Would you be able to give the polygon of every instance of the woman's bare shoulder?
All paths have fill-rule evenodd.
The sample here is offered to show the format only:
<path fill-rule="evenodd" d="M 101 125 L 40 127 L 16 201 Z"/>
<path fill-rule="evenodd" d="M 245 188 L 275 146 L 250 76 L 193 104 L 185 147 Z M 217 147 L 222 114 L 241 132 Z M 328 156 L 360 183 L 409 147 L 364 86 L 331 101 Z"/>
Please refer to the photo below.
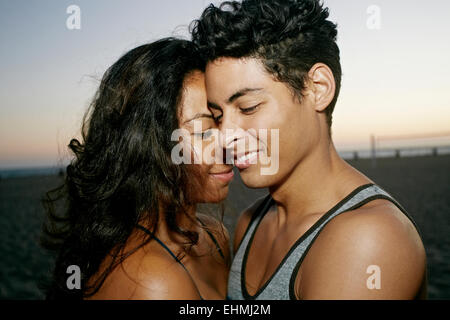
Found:
<path fill-rule="evenodd" d="M 162 248 L 158 248 L 157 244 L 153 242 L 139 249 L 127 258 L 112 271 L 96 295 L 92 297 L 93 299 L 124 300 L 193 300 L 202 299 L 194 282 L 189 274 L 180 263 L 179 263 Z"/>

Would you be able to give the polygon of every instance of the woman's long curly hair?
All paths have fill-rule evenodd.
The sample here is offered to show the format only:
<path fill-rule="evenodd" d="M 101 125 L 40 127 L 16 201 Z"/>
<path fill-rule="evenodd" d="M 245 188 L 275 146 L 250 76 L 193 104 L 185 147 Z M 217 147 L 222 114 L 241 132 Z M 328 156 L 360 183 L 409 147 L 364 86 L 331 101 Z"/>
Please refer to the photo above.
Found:
<path fill-rule="evenodd" d="M 124 253 L 125 244 L 138 223 L 145 223 L 155 233 L 161 211 L 170 230 L 183 236 L 188 244 L 196 244 L 198 237 L 197 233 L 181 229 L 177 224 L 177 215 L 184 214 L 186 207 L 193 204 L 187 191 L 189 173 L 186 166 L 172 164 L 171 151 L 177 142 L 170 141 L 172 132 L 179 127 L 178 110 L 183 92 L 183 82 L 188 74 L 196 70 L 204 71 L 204 65 L 192 43 L 184 40 L 167 38 L 132 49 L 107 70 L 90 107 L 83 120 L 82 141 L 72 140 L 69 146 L 75 157 L 67 168 L 65 181 L 62 186 L 47 193 L 43 201 L 48 218 L 43 228 L 42 243 L 44 247 L 57 252 L 55 265 L 51 281 L 46 288 L 47 299 L 70 298 L 81 299 L 94 295 L 114 268 L 139 248 Z M 66 285 L 68 275 L 66 271 L 70 265 L 77 265 L 81 271 L 81 290 L 69 290 Z M 112 261 L 92 285 L 89 281 L 99 270 L 101 264 L 109 254 Z M 141 246 L 151 241 L 149 236 Z"/>

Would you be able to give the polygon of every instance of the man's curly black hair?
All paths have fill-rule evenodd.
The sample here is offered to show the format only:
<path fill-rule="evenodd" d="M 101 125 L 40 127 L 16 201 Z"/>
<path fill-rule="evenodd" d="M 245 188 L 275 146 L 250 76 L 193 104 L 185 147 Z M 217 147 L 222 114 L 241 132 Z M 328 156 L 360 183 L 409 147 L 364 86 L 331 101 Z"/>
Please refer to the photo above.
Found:
<path fill-rule="evenodd" d="M 202 54 L 207 61 L 213 61 L 218 58 L 223 57 L 244 58 L 248 57 L 260 59 L 269 73 L 274 75 L 276 79 L 289 85 L 301 102 L 302 95 L 309 70 L 317 63 L 324 63 L 332 70 L 336 85 L 336 91 L 334 99 L 325 111 L 329 127 L 331 128 L 332 116 L 340 90 L 342 74 L 340 60 L 340 52 L 336 43 L 337 33 L 337 25 L 328 20 L 329 15 L 328 8 L 324 8 L 323 3 L 318 0 L 245 0 L 241 2 L 234 1 L 224 2 L 217 7 L 212 4 L 206 8 L 199 19 L 192 22 L 190 29 L 193 41 L 200 49 Z"/>

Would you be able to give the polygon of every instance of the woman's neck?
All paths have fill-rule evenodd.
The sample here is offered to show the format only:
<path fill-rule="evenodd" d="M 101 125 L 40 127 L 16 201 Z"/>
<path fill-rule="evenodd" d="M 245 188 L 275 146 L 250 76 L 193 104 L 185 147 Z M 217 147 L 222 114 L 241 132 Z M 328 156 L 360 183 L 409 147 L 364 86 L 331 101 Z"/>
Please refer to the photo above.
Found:
<path fill-rule="evenodd" d="M 179 227 L 178 228 L 184 231 L 189 231 L 198 232 L 198 224 L 196 212 L 198 207 L 195 205 L 187 206 L 183 213 L 176 213 L 176 220 L 175 224 Z M 170 242 L 182 243 L 186 242 L 186 238 L 182 235 L 170 229 L 166 220 L 166 216 L 163 210 L 160 210 L 159 218 L 158 223 L 155 234 L 159 239 L 163 241 Z"/>

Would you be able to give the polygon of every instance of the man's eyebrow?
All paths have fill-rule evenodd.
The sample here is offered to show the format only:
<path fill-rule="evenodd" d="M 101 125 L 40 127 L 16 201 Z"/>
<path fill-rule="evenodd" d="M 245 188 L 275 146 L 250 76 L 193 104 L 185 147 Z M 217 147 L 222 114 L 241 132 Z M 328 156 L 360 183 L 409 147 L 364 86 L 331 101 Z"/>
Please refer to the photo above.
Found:
<path fill-rule="evenodd" d="M 247 88 L 240 90 L 232 95 L 228 100 L 228 103 L 231 103 L 237 99 L 249 93 L 257 91 L 261 91 L 264 89 L 260 88 Z"/>
<path fill-rule="evenodd" d="M 228 100 L 228 101 L 226 102 L 231 103 L 237 99 L 249 93 L 254 92 L 265 90 L 262 88 L 246 88 L 241 90 L 240 90 L 232 95 Z M 212 102 L 208 101 L 208 108 L 217 110 L 222 111 L 222 108 L 218 105 Z"/>
<path fill-rule="evenodd" d="M 196 114 L 194 117 L 189 120 L 185 121 L 184 124 L 185 124 L 192 121 L 202 118 L 214 119 L 212 115 L 210 114 L 208 114 L 204 113 L 206 114 L 199 113 L 201 114 Z"/>

